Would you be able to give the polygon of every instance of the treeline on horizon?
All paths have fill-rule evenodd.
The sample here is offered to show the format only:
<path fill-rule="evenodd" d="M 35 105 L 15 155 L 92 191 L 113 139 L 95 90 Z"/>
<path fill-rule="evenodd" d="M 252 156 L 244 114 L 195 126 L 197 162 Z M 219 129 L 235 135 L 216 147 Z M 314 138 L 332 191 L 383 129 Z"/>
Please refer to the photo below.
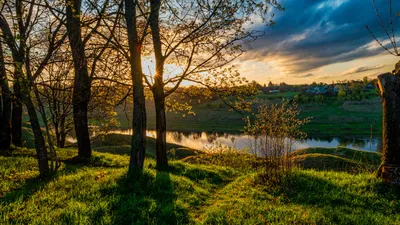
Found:
<path fill-rule="evenodd" d="M 288 90 L 295 91 L 301 91 L 307 88 L 318 86 L 337 86 L 344 85 L 349 87 L 352 85 L 361 85 L 365 86 L 369 84 L 376 86 L 378 82 L 377 78 L 371 79 L 367 77 L 362 78 L 364 79 L 343 80 L 339 80 L 330 82 L 331 83 L 321 82 L 316 82 L 300 84 L 288 84 L 285 82 L 278 83 L 274 83 L 270 80 L 267 85 L 266 83 L 262 84 L 256 81 L 252 81 L 252 84 L 256 86 L 259 90 L 270 90 L 277 89 L 285 91 L 285 88 L 291 88 Z"/>

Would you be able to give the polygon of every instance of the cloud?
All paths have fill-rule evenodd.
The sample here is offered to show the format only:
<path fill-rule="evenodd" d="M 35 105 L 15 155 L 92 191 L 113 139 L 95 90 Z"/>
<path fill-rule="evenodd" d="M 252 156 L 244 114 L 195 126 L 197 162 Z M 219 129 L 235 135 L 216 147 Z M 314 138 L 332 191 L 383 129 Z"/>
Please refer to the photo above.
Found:
<path fill-rule="evenodd" d="M 386 66 L 384 65 L 376 65 L 374 66 L 362 66 L 351 69 L 342 73 L 342 75 L 350 75 L 364 72 L 369 71 L 371 71 L 383 68 L 384 67 Z"/>
<path fill-rule="evenodd" d="M 307 73 L 305 74 L 295 75 L 291 77 L 300 78 L 305 78 L 314 76 L 314 74 L 312 73 Z"/>
<path fill-rule="evenodd" d="M 376 17 L 375 10 L 372 2 L 363 0 L 330 0 L 329 2 L 325 0 L 282 0 L 282 3 L 286 10 L 282 12 L 277 12 L 275 17 L 276 25 L 268 29 L 266 35 L 262 37 L 253 44 L 252 48 L 248 49 L 242 60 L 257 60 L 267 62 L 273 62 L 280 67 L 282 71 L 288 74 L 311 73 L 309 72 L 321 67 L 341 62 L 345 62 L 386 53 L 374 40 L 364 26 L 368 25 L 378 39 L 389 45 L 386 35 L 382 30 Z M 376 3 L 380 10 L 381 16 L 383 21 L 389 21 L 388 12 L 386 12 L 389 6 L 387 1 L 380 1 Z M 400 10 L 400 1 L 393 1 L 393 11 Z M 400 20 L 393 20 L 394 27 L 400 27 Z"/>

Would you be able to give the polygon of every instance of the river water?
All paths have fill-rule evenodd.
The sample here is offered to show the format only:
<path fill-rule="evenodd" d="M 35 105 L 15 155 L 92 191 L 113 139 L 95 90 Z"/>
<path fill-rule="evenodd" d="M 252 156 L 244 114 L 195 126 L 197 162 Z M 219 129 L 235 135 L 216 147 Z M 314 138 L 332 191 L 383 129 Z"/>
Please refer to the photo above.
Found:
<path fill-rule="evenodd" d="M 204 150 L 216 145 L 234 147 L 238 149 L 249 148 L 254 142 L 254 137 L 241 134 L 226 133 L 218 132 L 175 132 L 169 131 L 167 134 L 167 142 L 176 144 L 199 150 Z M 367 135 L 363 136 L 318 136 L 314 135 L 302 140 L 297 140 L 295 144 L 294 149 L 313 147 L 327 147 L 332 148 L 340 146 L 366 151 L 381 152 L 381 138 L 377 135 L 371 137 Z M 132 134 L 132 130 L 115 130 L 109 133 Z M 156 131 L 148 131 L 146 136 L 152 137 L 156 137 Z"/>

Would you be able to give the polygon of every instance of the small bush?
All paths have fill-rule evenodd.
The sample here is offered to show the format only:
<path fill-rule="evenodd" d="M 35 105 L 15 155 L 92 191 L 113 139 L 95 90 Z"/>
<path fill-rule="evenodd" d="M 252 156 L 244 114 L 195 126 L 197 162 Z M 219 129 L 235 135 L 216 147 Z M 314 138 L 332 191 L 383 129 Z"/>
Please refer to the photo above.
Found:
<path fill-rule="evenodd" d="M 309 122 L 309 118 L 303 119 L 297 119 L 300 112 L 295 102 L 283 101 L 282 104 L 262 104 L 257 113 L 253 122 L 248 118 L 248 124 L 245 128 L 245 134 L 256 136 L 253 147 L 254 149 L 254 153 L 264 158 L 263 164 L 260 168 L 259 177 L 261 182 L 274 186 L 280 184 L 283 179 L 292 172 L 292 162 L 288 155 L 292 149 L 296 139 L 303 138 L 307 135 L 300 131 L 300 127 Z"/>

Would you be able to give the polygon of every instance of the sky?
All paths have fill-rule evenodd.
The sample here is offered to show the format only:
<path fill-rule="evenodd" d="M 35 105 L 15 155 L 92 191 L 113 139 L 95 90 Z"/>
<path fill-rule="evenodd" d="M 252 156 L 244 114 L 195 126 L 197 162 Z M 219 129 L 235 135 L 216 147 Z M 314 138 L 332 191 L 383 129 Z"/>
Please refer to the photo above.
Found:
<path fill-rule="evenodd" d="M 375 41 L 368 31 L 365 26 L 369 26 L 375 36 L 387 46 L 389 46 L 388 38 L 379 23 L 372 0 L 279 0 L 286 11 L 273 10 L 275 14 L 274 20 L 277 25 L 267 28 L 266 35 L 254 42 L 244 55 L 239 58 L 235 65 L 241 74 L 250 80 L 254 80 L 262 84 L 268 84 L 269 80 L 275 83 L 285 82 L 291 84 L 311 83 L 315 81 L 329 83 L 340 80 L 362 79 L 364 77 L 374 78 L 378 75 L 387 72 L 391 72 L 400 58 L 389 54 Z M 391 36 L 389 13 L 389 0 L 376 0 L 377 7 L 380 13 L 383 22 Z M 396 18 L 396 12 L 400 12 L 400 0 L 393 0 L 393 27 L 400 41 L 400 18 Z"/>

